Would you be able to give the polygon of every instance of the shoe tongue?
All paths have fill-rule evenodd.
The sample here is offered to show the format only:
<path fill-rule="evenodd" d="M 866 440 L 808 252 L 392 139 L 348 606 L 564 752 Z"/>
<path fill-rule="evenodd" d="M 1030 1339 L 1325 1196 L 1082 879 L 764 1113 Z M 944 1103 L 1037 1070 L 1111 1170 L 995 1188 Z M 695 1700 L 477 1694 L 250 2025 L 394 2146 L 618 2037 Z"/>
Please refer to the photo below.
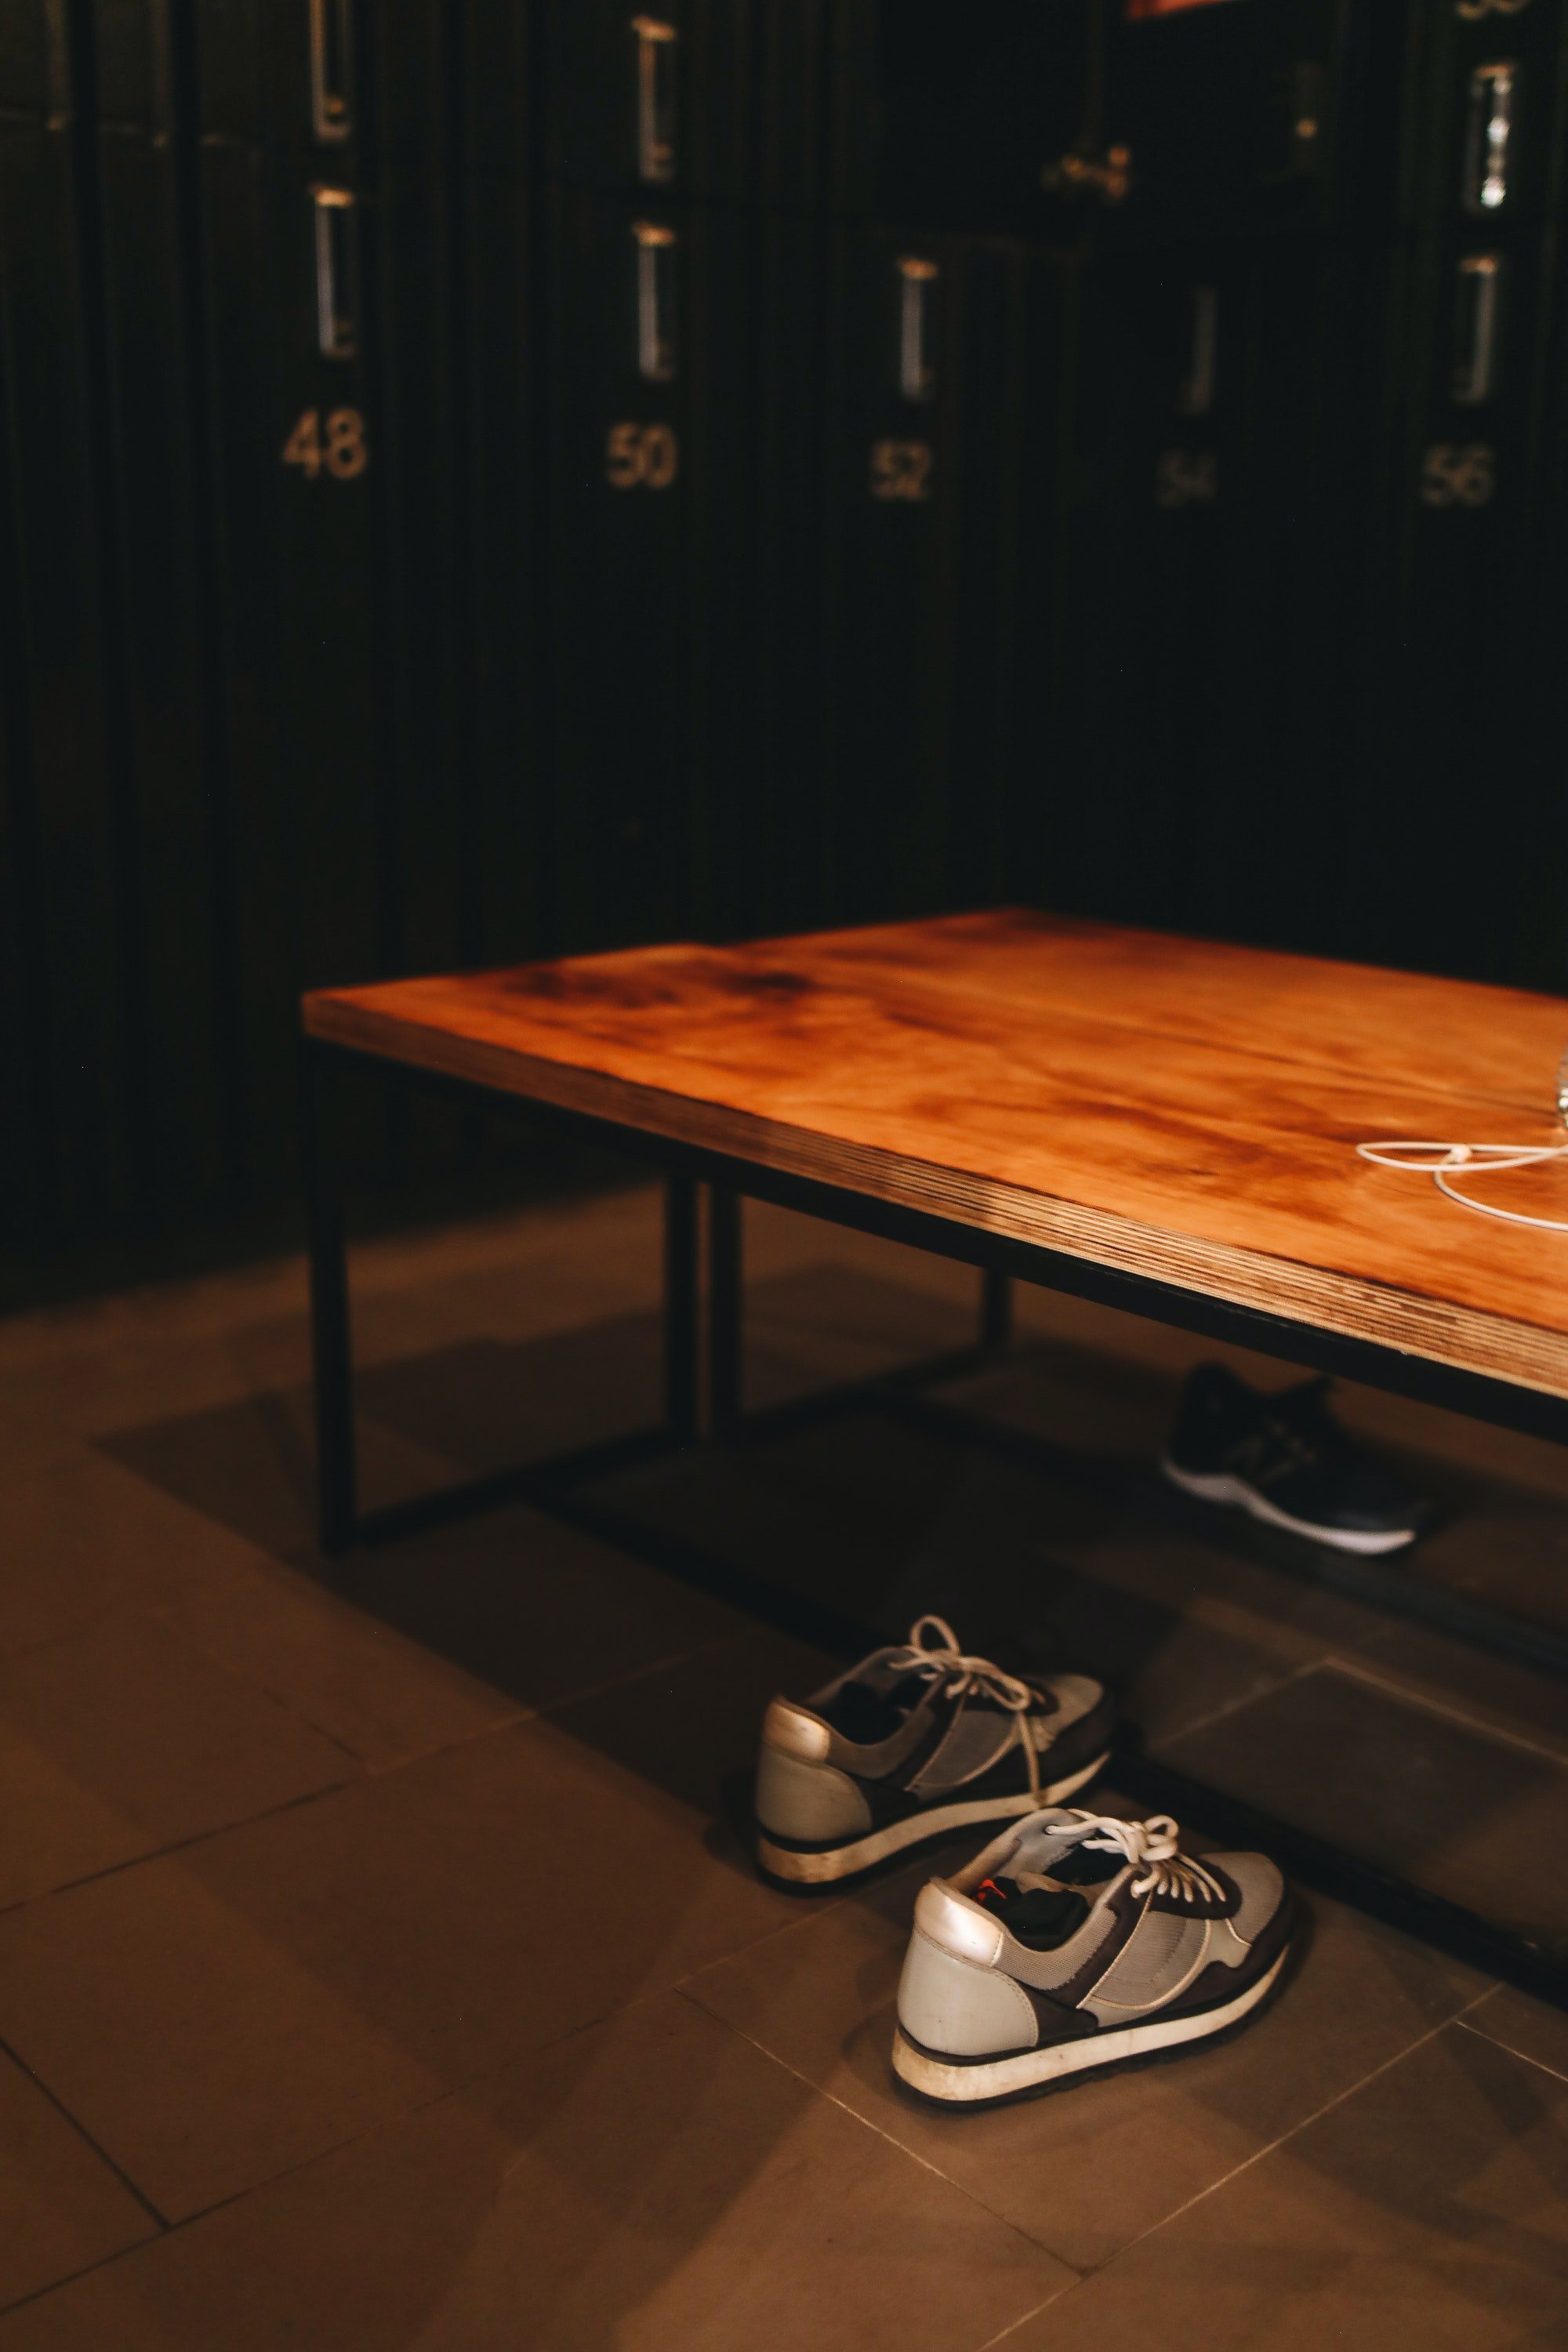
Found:
<path fill-rule="evenodd" d="M 1089 1906 L 1082 1895 L 1039 1874 L 1027 1873 L 1016 1877 L 1005 1875 L 986 1878 L 976 1891 L 975 1901 L 1003 1919 L 1011 1936 L 1029 1948 L 1042 1950 L 1058 1948 L 1075 1933 L 1088 1916 Z"/>
<path fill-rule="evenodd" d="M 1023 1882 L 1034 1877 L 1048 1878 L 1054 1885 L 1099 1887 L 1118 1876 L 1127 1866 L 1127 1857 L 1122 1853 L 1091 1846 L 1085 1838 L 1065 1835 L 1044 1823 L 1037 1830 L 1026 1832 L 1011 1857 L 1015 1873 Z"/>

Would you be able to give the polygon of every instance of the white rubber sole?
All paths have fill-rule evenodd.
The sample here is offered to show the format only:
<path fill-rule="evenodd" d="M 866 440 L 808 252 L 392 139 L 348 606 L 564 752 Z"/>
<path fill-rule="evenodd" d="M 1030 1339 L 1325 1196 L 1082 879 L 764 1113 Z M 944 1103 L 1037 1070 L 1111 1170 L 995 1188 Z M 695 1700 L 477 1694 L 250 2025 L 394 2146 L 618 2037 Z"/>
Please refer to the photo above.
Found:
<path fill-rule="evenodd" d="M 1325 1528 L 1286 1513 L 1245 1481 L 1224 1474 L 1193 1474 L 1181 1469 L 1167 1457 L 1161 1458 L 1162 1472 L 1173 1484 L 1196 1496 L 1227 1507 L 1241 1508 L 1255 1518 L 1287 1529 L 1320 1544 L 1363 1556 L 1381 1555 L 1404 1548 L 1415 1540 L 1417 1530 L 1413 1528 L 1387 1533 L 1365 1533 Z"/>
<path fill-rule="evenodd" d="M 1225 2007 L 1179 2018 L 1159 2019 L 987 2063 L 952 2065 L 914 2048 L 899 2031 L 895 2036 L 892 2057 L 895 2072 L 916 2091 L 951 2104 L 973 2103 L 1014 2095 L 1068 2076 L 1211 2037 L 1240 2021 L 1267 1997 L 1289 1958 L 1288 1946 L 1267 1972 Z"/>
<path fill-rule="evenodd" d="M 1034 1793 L 1026 1791 L 1015 1798 L 975 1800 L 953 1803 L 918 1813 L 838 1849 L 802 1853 L 774 1843 L 760 1830 L 757 1854 L 762 1867 L 773 1876 L 804 1885 L 826 1885 L 861 1873 L 901 1850 L 950 1832 L 1025 1816 L 1043 1807 L 1059 1804 L 1088 1784 L 1107 1765 L 1109 1750 L 1073 1774 Z"/>

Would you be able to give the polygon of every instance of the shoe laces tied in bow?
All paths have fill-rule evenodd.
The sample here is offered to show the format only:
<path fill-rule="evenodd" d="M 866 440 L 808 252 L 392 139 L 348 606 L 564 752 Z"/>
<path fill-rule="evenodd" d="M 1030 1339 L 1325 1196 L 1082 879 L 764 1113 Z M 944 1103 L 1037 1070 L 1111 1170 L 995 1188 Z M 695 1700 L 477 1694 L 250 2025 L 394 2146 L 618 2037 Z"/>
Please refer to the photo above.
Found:
<path fill-rule="evenodd" d="M 894 1671 L 929 1676 L 933 1685 L 942 1684 L 954 1698 L 972 1695 L 991 1700 L 1015 1716 L 1015 1737 L 1024 1750 L 1031 1791 L 1037 1796 L 1040 1788 L 1037 1743 L 1025 1718 L 1040 1702 L 1042 1694 L 1027 1682 L 1003 1670 L 993 1661 L 961 1651 L 953 1628 L 941 1616 L 929 1612 L 918 1618 L 910 1629 L 907 1646 L 889 1654 L 886 1664 Z"/>
<path fill-rule="evenodd" d="M 1080 1828 L 1067 1832 L 1089 1849 L 1121 1853 L 1128 1863 L 1142 1869 L 1142 1874 L 1132 1882 L 1133 1895 L 1155 1894 L 1190 1900 L 1210 1896 L 1224 1902 L 1226 1889 L 1201 1863 L 1179 1852 L 1179 1826 L 1170 1816 L 1157 1815 L 1140 1822 L 1079 1811 L 1074 1816 Z"/>

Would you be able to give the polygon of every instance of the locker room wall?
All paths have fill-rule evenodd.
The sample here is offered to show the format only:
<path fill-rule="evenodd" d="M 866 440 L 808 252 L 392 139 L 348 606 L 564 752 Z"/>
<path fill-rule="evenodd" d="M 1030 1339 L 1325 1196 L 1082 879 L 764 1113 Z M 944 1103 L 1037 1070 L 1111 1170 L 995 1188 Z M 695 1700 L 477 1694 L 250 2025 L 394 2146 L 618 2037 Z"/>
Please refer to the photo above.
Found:
<path fill-rule="evenodd" d="M 294 1001 L 310 984 L 679 936 L 724 937 L 1005 899 L 1562 988 L 1568 854 L 1554 710 L 1567 583 L 1560 234 L 1568 36 L 1554 0 L 16 0 L 0 15 L 0 937 L 1 1262 L 16 1294 L 259 1244 L 294 1215 Z M 531 1176 L 471 1123 L 392 1112 L 367 1089 L 355 1137 L 362 1174 L 391 1216 Z"/>

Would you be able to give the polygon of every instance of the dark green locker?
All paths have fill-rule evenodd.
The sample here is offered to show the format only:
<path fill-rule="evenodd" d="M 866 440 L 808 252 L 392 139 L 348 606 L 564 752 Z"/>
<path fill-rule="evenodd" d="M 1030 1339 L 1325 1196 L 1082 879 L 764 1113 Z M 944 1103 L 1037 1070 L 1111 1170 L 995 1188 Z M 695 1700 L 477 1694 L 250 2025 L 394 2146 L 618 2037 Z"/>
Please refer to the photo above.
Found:
<path fill-rule="evenodd" d="M 461 11 L 450 80 L 459 96 L 457 192 L 451 217 L 453 375 L 461 392 L 454 443 L 455 510 L 463 520 L 454 607 L 465 652 L 454 719 L 457 760 L 466 782 L 464 934 L 468 959 L 493 964 L 541 953 L 550 923 L 548 852 L 542 772 L 547 724 L 541 698 L 549 674 L 541 636 L 548 617 L 543 538 L 544 485 L 541 245 L 548 208 L 540 193 L 531 146 L 538 59 L 533 13 L 521 4 L 496 7 L 479 0 Z"/>
<path fill-rule="evenodd" d="M 1073 710 L 1071 789 L 1061 796 L 1052 858 L 1071 905 L 1121 920 L 1181 923 L 1202 883 L 1204 815 L 1219 711 L 1234 683 L 1238 437 L 1245 411 L 1246 258 L 1222 247 L 1099 260 L 1078 281 L 1079 352 L 1069 514 L 1068 670 Z"/>
<path fill-rule="evenodd" d="M 714 803 L 735 787 L 735 549 L 741 487 L 736 471 L 743 357 L 739 221 L 724 209 L 659 207 L 563 189 L 553 191 L 548 299 L 550 514 L 549 664 L 556 940 L 574 951 L 710 929 L 715 919 L 715 879 L 710 856 Z"/>
<path fill-rule="evenodd" d="M 941 906 L 945 897 L 954 731 L 952 697 L 958 484 L 958 421 L 964 259 L 962 243 L 845 225 L 832 244 L 826 357 L 826 525 L 825 543 L 825 900 L 830 920 L 855 921 L 916 914 Z"/>
<path fill-rule="evenodd" d="M 125 1231 L 131 1212 L 132 1171 L 129 1141 L 136 1021 L 123 884 L 128 815 L 106 726 L 105 583 L 99 521 L 106 461 L 93 392 L 94 319 L 80 267 L 91 224 L 84 218 L 77 127 L 69 111 L 64 10 L 50 10 L 41 24 L 11 23 L 2 58 L 12 78 L 0 92 L 0 215 L 5 223 L 0 344 L 10 509 L 7 569 L 12 612 L 5 649 L 7 832 L 30 956 L 25 1000 L 13 1012 L 24 1035 L 36 1160 L 29 1192 L 40 1217 L 30 1242 L 44 1248 Z"/>
<path fill-rule="evenodd" d="M 545 129 L 542 159 L 548 174 L 572 185 L 648 200 L 731 200 L 741 194 L 751 167 L 746 134 L 752 9 L 748 0 L 543 0 L 542 97 Z"/>
<path fill-rule="evenodd" d="M 1086 117 L 1087 0 L 973 0 L 958 8 L 946 0 L 857 0 L 846 12 L 867 19 L 858 36 L 858 71 L 876 78 L 874 93 L 858 97 L 854 109 L 863 159 L 858 177 L 883 215 L 940 228 L 1052 236 L 1065 214 L 1057 184 L 1062 160 L 1077 151 Z"/>
<path fill-rule="evenodd" d="M 101 306 L 101 384 L 110 480 L 100 520 L 110 586 L 110 729 L 123 772 L 129 821 L 125 873 L 141 1030 L 134 1105 L 140 1224 L 148 1229 L 182 1223 L 232 1189 L 242 1176 L 237 997 L 225 912 L 231 885 L 210 607 L 215 577 L 200 461 L 205 418 L 189 320 L 197 259 L 187 239 L 188 154 L 176 106 L 184 76 L 166 5 L 99 0 L 93 15 L 93 136 L 87 154 Z"/>
<path fill-rule="evenodd" d="M 254 10 L 207 0 L 196 27 L 205 129 L 201 150 L 215 484 L 225 585 L 226 683 L 251 1150 L 264 1190 L 289 1181 L 297 996 L 301 988 L 465 961 L 466 782 L 452 716 L 460 694 L 453 404 L 449 371 L 453 176 L 437 10 L 344 11 L 325 4 Z M 387 1168 L 379 1116 L 367 1108 L 357 1147 L 367 1170 Z M 440 1122 L 413 1138 L 421 1164 L 450 1150 Z"/>
<path fill-rule="evenodd" d="M 1554 458 L 1548 398 L 1560 327 L 1557 286 L 1568 46 L 1560 12 L 1534 5 L 1500 15 L 1426 11 L 1415 24 L 1406 88 L 1405 213 L 1387 352 L 1393 427 L 1385 445 L 1386 523 L 1370 621 L 1375 673 L 1371 738 L 1383 787 L 1364 810 L 1358 845 L 1358 936 L 1381 929 L 1385 955 L 1433 968 L 1562 984 L 1559 914 L 1525 919 L 1522 879 L 1539 834 L 1549 730 L 1538 737 L 1541 681 L 1557 664 L 1538 635 L 1551 538 L 1546 485 Z"/>
<path fill-rule="evenodd" d="M 1059 392 L 1065 352 L 1060 268 L 1055 257 L 1004 238 L 971 241 L 965 257 L 956 435 L 958 500 L 954 556 L 952 694 L 953 757 L 945 897 L 957 906 L 1040 899 L 1048 887 L 1042 868 L 1040 823 L 1061 776 L 1061 689 L 1056 638 L 1060 601 Z"/>

